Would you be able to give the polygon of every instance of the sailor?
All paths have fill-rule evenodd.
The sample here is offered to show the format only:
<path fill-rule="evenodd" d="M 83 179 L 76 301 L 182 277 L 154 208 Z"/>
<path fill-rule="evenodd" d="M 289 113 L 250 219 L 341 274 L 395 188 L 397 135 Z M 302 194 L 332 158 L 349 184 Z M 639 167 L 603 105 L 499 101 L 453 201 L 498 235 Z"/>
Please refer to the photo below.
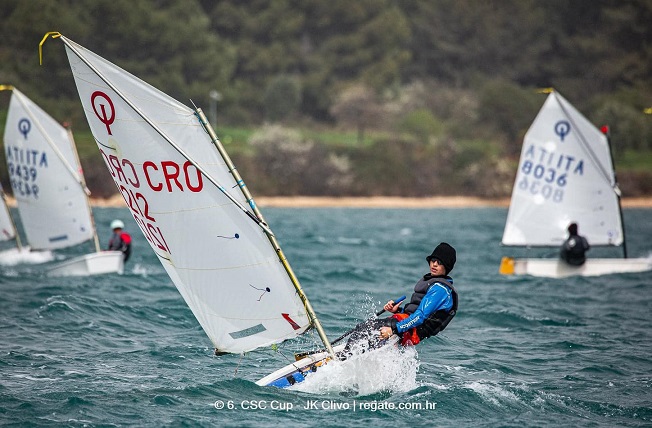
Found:
<path fill-rule="evenodd" d="M 430 271 L 417 282 L 409 302 L 402 309 L 400 303 L 396 304 L 391 300 L 384 306 L 384 310 L 395 314 L 388 318 L 368 321 L 357 326 L 345 348 L 339 355 L 341 359 L 345 359 L 351 352 L 351 347 L 367 338 L 370 330 L 379 330 L 379 337 L 372 338 L 367 345 L 371 348 L 382 345 L 382 341 L 389 338 L 393 334 L 400 335 L 402 346 L 410 346 L 418 344 L 421 340 L 435 335 L 445 329 L 457 312 L 457 294 L 453 286 L 453 279 L 448 275 L 452 270 L 456 261 L 456 250 L 446 242 L 441 242 L 426 259 Z"/>
<path fill-rule="evenodd" d="M 457 311 L 457 294 L 453 286 L 453 280 L 449 275 L 456 262 L 456 250 L 446 242 L 441 242 L 426 259 L 429 265 L 429 272 L 417 282 L 410 300 L 402 309 L 391 300 L 383 307 L 387 311 L 395 314 L 386 320 L 387 325 L 380 328 L 380 335 L 381 339 L 389 338 L 393 333 L 401 336 L 401 343 L 405 346 L 415 345 L 425 338 L 436 335 L 446 327 L 455 315 Z"/>
<path fill-rule="evenodd" d="M 128 233 L 124 231 L 124 223 L 120 220 L 116 219 L 111 222 L 110 226 L 113 231 L 113 233 L 109 241 L 108 250 L 111 251 L 120 251 L 123 253 L 124 261 L 125 262 L 129 259 L 131 252 L 131 237 Z"/>
<path fill-rule="evenodd" d="M 578 234 L 578 223 L 572 222 L 567 229 L 569 236 L 566 241 L 562 245 L 560 251 L 560 258 L 570 265 L 575 266 L 580 266 L 584 264 L 586 260 L 585 254 L 590 248 L 589 244 L 586 238 Z"/>

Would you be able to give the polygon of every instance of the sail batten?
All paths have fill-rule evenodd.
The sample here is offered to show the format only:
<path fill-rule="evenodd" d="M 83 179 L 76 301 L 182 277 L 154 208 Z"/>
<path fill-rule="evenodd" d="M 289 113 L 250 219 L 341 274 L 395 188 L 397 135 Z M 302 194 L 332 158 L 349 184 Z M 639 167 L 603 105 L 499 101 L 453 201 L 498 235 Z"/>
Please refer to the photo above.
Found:
<path fill-rule="evenodd" d="M 582 234 L 587 237 L 591 245 L 621 245 L 624 241 L 616 180 L 607 137 L 557 92 L 553 92 L 548 97 L 525 136 L 502 241 L 502 245 L 521 246 L 559 246 L 567 236 L 567 227 L 572 222 L 578 223 Z"/>
<path fill-rule="evenodd" d="M 62 36 L 85 114 L 101 155 L 130 212 L 174 284 L 217 350 L 221 352 L 240 353 L 276 343 L 303 333 L 312 325 L 303 303 L 270 241 L 271 229 L 245 207 L 250 203 L 242 194 L 225 161 L 216 150 L 195 112 L 157 89 L 101 57 Z"/>

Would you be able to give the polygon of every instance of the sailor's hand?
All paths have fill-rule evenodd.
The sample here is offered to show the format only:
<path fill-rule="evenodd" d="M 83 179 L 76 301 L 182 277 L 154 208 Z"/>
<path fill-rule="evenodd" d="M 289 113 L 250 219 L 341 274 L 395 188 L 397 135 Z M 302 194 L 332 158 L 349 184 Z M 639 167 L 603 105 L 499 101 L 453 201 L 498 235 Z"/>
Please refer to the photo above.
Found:
<path fill-rule="evenodd" d="M 387 302 L 387 303 L 383 308 L 384 310 L 392 313 L 396 313 L 398 310 L 400 306 L 400 304 L 397 304 L 395 305 L 393 300 L 391 300 Z"/>
<path fill-rule="evenodd" d="M 389 327 L 388 327 L 385 326 L 380 328 L 380 337 L 381 339 L 385 339 L 389 338 L 392 334 L 392 329 Z"/>

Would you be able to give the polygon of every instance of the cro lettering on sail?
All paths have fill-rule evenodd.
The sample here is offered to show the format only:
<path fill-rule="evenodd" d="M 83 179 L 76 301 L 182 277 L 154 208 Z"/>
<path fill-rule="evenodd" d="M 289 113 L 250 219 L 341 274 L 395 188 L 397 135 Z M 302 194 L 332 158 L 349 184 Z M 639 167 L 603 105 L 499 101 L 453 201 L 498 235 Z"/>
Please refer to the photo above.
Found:
<path fill-rule="evenodd" d="M 145 193 L 152 192 L 200 192 L 203 188 L 203 179 L 199 170 L 188 160 L 182 164 L 172 160 L 155 160 L 133 161 L 124 156 L 119 156 L 117 148 L 121 146 L 111 129 L 119 112 L 110 96 L 100 91 L 95 91 L 90 98 L 93 112 L 104 126 L 106 133 L 106 143 L 102 143 L 97 139 L 98 148 L 117 187 L 143 234 L 153 247 L 169 254 L 171 253 L 163 232 L 150 208 L 150 202 Z M 167 257 L 156 252 L 161 257 Z"/>

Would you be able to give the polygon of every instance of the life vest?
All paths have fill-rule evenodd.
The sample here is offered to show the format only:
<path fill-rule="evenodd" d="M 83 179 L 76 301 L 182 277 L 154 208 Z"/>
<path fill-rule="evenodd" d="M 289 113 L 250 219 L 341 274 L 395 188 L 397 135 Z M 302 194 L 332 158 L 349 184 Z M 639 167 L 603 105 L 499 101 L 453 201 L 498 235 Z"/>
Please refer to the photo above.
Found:
<path fill-rule="evenodd" d="M 584 238 L 578 235 L 571 235 L 564 243 L 562 246 L 560 257 L 569 264 L 575 266 L 581 266 L 586 260 L 585 252 L 589 248 L 588 244 Z"/>
<path fill-rule="evenodd" d="M 122 251 L 124 256 L 125 263 L 129 258 L 131 253 L 131 236 L 125 232 L 121 232 L 120 234 L 114 233 L 109 241 L 109 250 Z"/>
<path fill-rule="evenodd" d="M 399 321 L 406 318 L 415 311 L 430 288 L 436 283 L 438 283 L 450 289 L 453 302 L 451 309 L 441 309 L 434 312 L 419 326 L 405 332 L 402 337 L 402 344 L 410 343 L 415 346 L 421 340 L 435 335 L 445 329 L 457 312 L 458 302 L 458 297 L 456 291 L 453 286 L 450 277 L 433 277 L 429 274 L 418 281 L 415 287 L 415 292 L 412 294 L 410 302 L 406 305 L 403 312 L 400 317 L 394 317 Z"/>

